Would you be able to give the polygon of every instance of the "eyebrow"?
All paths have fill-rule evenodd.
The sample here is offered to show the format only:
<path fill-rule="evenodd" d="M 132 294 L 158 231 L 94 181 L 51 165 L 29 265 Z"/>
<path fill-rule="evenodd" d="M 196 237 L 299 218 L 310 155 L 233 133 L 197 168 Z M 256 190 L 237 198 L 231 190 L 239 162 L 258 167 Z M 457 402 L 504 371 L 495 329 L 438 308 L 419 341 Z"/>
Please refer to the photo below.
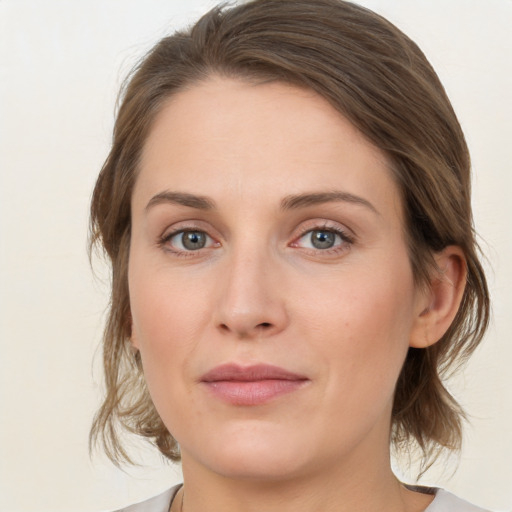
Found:
<path fill-rule="evenodd" d="M 146 206 L 145 210 L 147 211 L 156 205 L 169 203 L 202 210 L 211 210 L 215 209 L 215 203 L 210 199 L 206 197 L 183 192 L 164 191 L 153 196 Z"/>
<path fill-rule="evenodd" d="M 289 210 L 303 208 L 329 202 L 346 202 L 364 206 L 376 214 L 379 214 L 376 208 L 367 200 L 359 196 L 343 191 L 327 191 L 329 192 L 308 193 L 286 196 L 281 202 L 281 208 L 284 210 Z"/>
<path fill-rule="evenodd" d="M 326 192 L 306 193 L 286 196 L 281 202 L 281 210 L 293 210 L 330 202 L 346 202 L 363 206 L 375 213 L 379 214 L 376 208 L 367 200 L 359 196 L 343 191 L 330 191 Z M 146 206 L 146 211 L 155 206 L 161 204 L 171 203 L 206 211 L 213 210 L 216 208 L 215 202 L 211 199 L 207 197 L 184 192 L 167 191 L 159 193 L 152 197 Z"/>

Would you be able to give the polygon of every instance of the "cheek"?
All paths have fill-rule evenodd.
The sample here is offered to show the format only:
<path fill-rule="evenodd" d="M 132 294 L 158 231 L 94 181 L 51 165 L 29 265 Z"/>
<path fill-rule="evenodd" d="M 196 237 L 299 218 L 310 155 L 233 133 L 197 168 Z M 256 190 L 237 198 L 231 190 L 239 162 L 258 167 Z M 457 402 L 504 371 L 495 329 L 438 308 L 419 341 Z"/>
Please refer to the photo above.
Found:
<path fill-rule="evenodd" d="M 404 271 L 399 268 L 389 267 L 387 272 L 347 273 L 324 283 L 314 294 L 299 294 L 303 297 L 308 296 L 307 303 L 302 304 L 302 316 L 308 319 L 306 328 L 310 328 L 311 338 L 316 346 L 316 351 L 322 358 L 330 373 L 329 379 L 333 394 L 340 389 L 359 390 L 358 396 L 391 395 L 409 346 L 409 336 L 413 320 L 414 286 L 407 264 Z"/>
<path fill-rule="evenodd" d="M 129 284 L 132 319 L 132 340 L 141 355 L 145 378 L 154 403 L 161 416 L 165 417 L 169 415 L 170 404 L 178 400 L 185 400 L 189 392 L 184 383 L 183 375 L 199 338 L 198 333 L 206 316 L 204 312 L 204 294 L 196 294 L 194 283 L 184 282 L 163 269 L 151 266 L 151 262 L 145 261 L 142 266 L 135 255 L 132 259 L 129 274 Z"/>
<path fill-rule="evenodd" d="M 181 279 L 164 268 L 160 268 L 149 261 L 140 261 L 136 253 L 130 261 L 129 276 L 129 284 L 130 302 L 133 324 L 134 341 L 141 352 L 151 352 L 157 360 L 181 348 L 185 348 L 191 342 L 203 316 L 201 312 L 204 308 L 203 294 L 196 293 L 198 283 Z"/>
<path fill-rule="evenodd" d="M 191 402 L 191 391 L 184 378 L 188 362 L 194 350 L 197 326 L 197 310 L 199 306 L 194 304 L 192 294 L 183 294 L 168 286 L 165 280 L 134 275 L 130 283 L 130 290 L 133 324 L 133 335 L 141 356 L 145 380 L 152 400 L 159 414 L 171 432 L 175 432 L 175 424 L 180 421 L 176 413 L 187 409 Z"/>

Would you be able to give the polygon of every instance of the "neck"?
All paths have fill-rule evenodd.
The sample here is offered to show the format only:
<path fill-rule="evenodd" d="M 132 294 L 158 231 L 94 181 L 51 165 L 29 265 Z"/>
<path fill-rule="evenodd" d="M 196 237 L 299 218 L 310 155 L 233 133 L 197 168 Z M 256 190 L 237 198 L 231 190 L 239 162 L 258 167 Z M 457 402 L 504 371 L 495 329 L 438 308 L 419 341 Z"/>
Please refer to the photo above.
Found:
<path fill-rule="evenodd" d="M 388 457 L 385 464 L 375 464 L 375 460 L 366 468 L 349 463 L 316 471 L 310 471 L 284 479 L 236 479 L 209 472 L 197 467 L 185 457 L 183 462 L 184 486 L 184 503 L 183 512 L 347 512 L 422 512 L 432 500 L 431 496 L 423 495 L 405 489 L 396 478 L 391 470 Z M 181 505 L 180 497 L 176 504 Z"/>

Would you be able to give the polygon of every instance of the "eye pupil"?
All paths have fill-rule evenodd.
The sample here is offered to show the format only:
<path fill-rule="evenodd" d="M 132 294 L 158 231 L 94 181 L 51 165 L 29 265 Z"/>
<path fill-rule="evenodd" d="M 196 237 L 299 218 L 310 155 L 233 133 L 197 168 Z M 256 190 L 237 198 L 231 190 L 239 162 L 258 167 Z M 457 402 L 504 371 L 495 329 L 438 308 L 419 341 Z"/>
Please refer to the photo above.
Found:
<path fill-rule="evenodd" d="M 327 249 L 333 247 L 335 242 L 335 233 L 328 231 L 320 231 L 316 230 L 311 233 L 311 242 L 314 247 L 318 249 Z"/>
<path fill-rule="evenodd" d="M 204 247 L 206 243 L 206 237 L 204 233 L 195 231 L 192 231 L 183 233 L 182 238 L 182 243 L 185 248 L 189 250 L 196 250 L 200 249 Z"/>

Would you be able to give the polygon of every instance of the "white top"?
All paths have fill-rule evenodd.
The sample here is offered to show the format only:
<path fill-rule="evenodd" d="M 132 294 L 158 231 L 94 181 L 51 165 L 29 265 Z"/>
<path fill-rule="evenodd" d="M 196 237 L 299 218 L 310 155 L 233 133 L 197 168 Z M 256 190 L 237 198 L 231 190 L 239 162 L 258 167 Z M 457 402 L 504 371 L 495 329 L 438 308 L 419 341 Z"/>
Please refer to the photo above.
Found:
<path fill-rule="evenodd" d="M 424 512 L 491 512 L 469 503 L 442 489 L 432 489 L 435 494 L 434 499 Z M 168 512 L 173 499 L 182 484 L 180 484 L 154 497 L 139 503 L 134 504 L 120 509 L 115 512 Z"/>

